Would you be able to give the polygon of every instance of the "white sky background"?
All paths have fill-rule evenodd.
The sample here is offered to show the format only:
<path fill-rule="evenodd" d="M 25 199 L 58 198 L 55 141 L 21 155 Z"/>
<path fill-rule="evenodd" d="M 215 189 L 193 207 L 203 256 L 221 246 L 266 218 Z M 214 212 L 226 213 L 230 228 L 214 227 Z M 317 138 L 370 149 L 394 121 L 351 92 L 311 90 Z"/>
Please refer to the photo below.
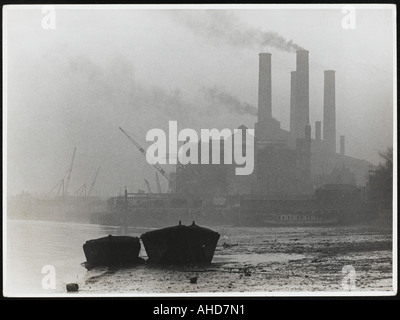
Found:
<path fill-rule="evenodd" d="M 134 134 L 143 147 L 148 147 L 145 137 L 148 130 L 155 127 L 167 129 L 169 120 L 178 120 L 178 128 L 234 128 L 244 124 L 253 129 L 255 116 L 234 111 L 249 106 L 257 107 L 258 87 L 258 52 L 272 52 L 273 116 L 279 120 L 283 129 L 289 129 L 290 71 L 295 70 L 295 54 L 266 45 L 245 45 L 234 41 L 237 33 L 233 31 L 222 34 L 216 31 L 209 34 L 204 28 L 211 22 L 236 28 L 235 23 L 241 24 L 239 30 L 253 30 L 272 31 L 308 50 L 310 62 L 310 119 L 314 136 L 314 121 L 322 120 L 323 98 L 323 70 L 336 69 L 337 146 L 341 134 L 346 135 L 346 154 L 378 163 L 377 150 L 384 150 L 393 143 L 393 125 L 394 17 L 391 9 L 356 9 L 356 30 L 343 30 L 341 9 L 288 9 L 226 10 L 214 21 L 210 12 L 204 11 L 108 9 L 101 10 L 63 9 L 56 6 L 56 30 L 44 30 L 41 25 L 42 17 L 41 6 L 26 8 L 8 7 L 4 23 L 6 76 L 7 138 L 7 190 L 10 195 L 26 190 L 34 194 L 47 192 L 66 175 L 75 145 L 77 150 L 70 186 L 71 194 L 84 183 L 90 185 L 98 167 L 102 166 L 94 191 L 96 195 L 117 195 L 126 185 L 131 192 L 144 187 L 144 179 L 148 180 L 156 191 L 155 171 L 140 153 L 118 129 L 119 126 Z M 210 95 L 210 89 L 234 100 L 235 108 Z M 164 191 L 167 185 L 163 180 Z"/>

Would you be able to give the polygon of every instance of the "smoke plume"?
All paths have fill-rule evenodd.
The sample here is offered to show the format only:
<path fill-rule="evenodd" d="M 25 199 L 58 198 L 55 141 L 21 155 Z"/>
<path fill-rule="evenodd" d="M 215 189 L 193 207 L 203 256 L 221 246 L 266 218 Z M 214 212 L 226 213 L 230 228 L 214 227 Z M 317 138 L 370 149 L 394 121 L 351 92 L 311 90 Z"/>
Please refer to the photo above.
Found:
<path fill-rule="evenodd" d="M 241 101 L 237 98 L 230 94 L 216 87 L 210 88 L 203 88 L 203 92 L 207 99 L 219 106 L 221 105 L 229 110 L 229 111 L 244 115 L 244 114 L 248 115 L 257 116 L 257 109 L 253 106 L 247 103 Z"/>
<path fill-rule="evenodd" d="M 221 10 L 207 10 L 203 15 L 198 12 L 194 14 L 187 12 L 178 12 L 174 13 L 177 20 L 197 34 L 220 43 L 221 41 L 229 45 L 252 48 L 257 48 L 261 49 L 265 47 L 273 47 L 280 50 L 288 52 L 294 52 L 303 48 L 291 40 L 288 40 L 276 32 L 272 31 L 264 31 L 247 25 L 242 22 L 234 15 Z"/>

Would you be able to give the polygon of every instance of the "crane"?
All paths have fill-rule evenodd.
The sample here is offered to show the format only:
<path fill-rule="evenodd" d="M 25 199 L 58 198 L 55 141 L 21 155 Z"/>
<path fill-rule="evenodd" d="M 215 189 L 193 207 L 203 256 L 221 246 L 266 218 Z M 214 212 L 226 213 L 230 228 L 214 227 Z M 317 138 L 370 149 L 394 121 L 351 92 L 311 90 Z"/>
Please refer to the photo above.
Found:
<path fill-rule="evenodd" d="M 86 196 L 86 183 L 82 185 L 81 185 L 73 195 L 82 196 Z"/>
<path fill-rule="evenodd" d="M 149 180 L 144 179 L 145 182 L 148 190 L 148 193 L 151 194 L 152 192 L 151 187 L 150 189 L 150 185 L 148 181 Z"/>
<path fill-rule="evenodd" d="M 127 133 L 120 127 L 119 128 L 124 134 L 139 150 L 145 157 L 146 155 L 146 151 Z M 169 182 L 169 178 L 167 172 L 163 169 L 162 169 L 160 165 L 156 163 L 157 164 L 153 164 L 153 165 L 159 173 L 160 172 Z"/>
<path fill-rule="evenodd" d="M 155 173 L 156 175 L 157 191 L 158 193 L 162 193 L 161 187 L 159 179 L 157 172 Z"/>
<path fill-rule="evenodd" d="M 90 187 L 90 189 L 88 193 L 88 196 L 90 196 L 92 191 L 98 175 L 99 173 L 99 169 L 100 171 L 101 166 L 99 166 L 94 178 L 92 183 Z"/>
<path fill-rule="evenodd" d="M 72 159 L 69 170 L 68 171 L 67 179 L 64 191 L 64 194 L 62 195 L 67 195 L 68 188 L 70 180 L 72 170 L 73 166 L 73 164 L 76 152 L 76 148 L 75 146 Z"/>
<path fill-rule="evenodd" d="M 56 195 L 57 198 L 59 195 L 61 190 L 62 190 L 61 194 L 64 195 L 64 179 L 61 179 L 57 184 L 53 186 L 53 188 L 49 191 L 47 195 L 50 195 L 53 191 L 54 190 L 58 187 Z"/>

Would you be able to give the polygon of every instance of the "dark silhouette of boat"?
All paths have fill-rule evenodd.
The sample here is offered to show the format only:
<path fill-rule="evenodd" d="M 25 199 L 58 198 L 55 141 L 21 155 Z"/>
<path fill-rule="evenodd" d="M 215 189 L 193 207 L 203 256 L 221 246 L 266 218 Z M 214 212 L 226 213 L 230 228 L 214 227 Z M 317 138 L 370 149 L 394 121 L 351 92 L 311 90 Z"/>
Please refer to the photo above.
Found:
<path fill-rule="evenodd" d="M 178 226 L 173 226 L 147 232 L 141 235 L 142 241 L 148 256 L 147 262 L 153 264 L 173 265 L 194 264 L 206 264 L 211 263 L 220 234 L 212 230 L 196 225 L 195 222 L 189 226 L 182 225 L 180 221 Z"/>
<path fill-rule="evenodd" d="M 110 235 L 105 237 L 97 239 L 89 240 L 83 245 L 83 250 L 87 260 L 85 265 L 88 269 L 97 266 L 126 266 L 138 264 L 144 261 L 139 256 L 141 246 L 139 237 L 121 236 L 114 236 Z"/>

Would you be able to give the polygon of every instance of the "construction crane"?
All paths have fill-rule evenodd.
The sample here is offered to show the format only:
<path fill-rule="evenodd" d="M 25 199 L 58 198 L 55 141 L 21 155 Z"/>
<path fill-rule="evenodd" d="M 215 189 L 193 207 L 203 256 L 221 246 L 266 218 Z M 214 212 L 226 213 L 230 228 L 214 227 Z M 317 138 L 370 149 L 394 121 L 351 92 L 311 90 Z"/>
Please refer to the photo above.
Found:
<path fill-rule="evenodd" d="M 119 128 L 125 135 L 139 150 L 145 157 L 146 155 L 146 151 L 127 133 L 120 127 Z M 153 164 L 153 168 L 154 166 L 158 172 L 160 172 L 169 182 L 169 178 L 168 175 L 164 169 L 162 169 L 160 165 L 156 163 L 157 164 Z"/>
<path fill-rule="evenodd" d="M 157 172 L 155 173 L 156 175 L 157 191 L 159 194 L 162 193 L 161 187 L 159 179 Z"/>
<path fill-rule="evenodd" d="M 82 185 L 81 185 L 73 195 L 82 196 L 86 196 L 86 183 Z"/>
<path fill-rule="evenodd" d="M 92 183 L 89 190 L 88 195 L 89 196 L 90 196 L 92 191 L 97 178 L 99 173 L 99 171 L 101 167 L 100 165 L 96 173 Z"/>
<path fill-rule="evenodd" d="M 75 156 L 76 152 L 76 146 L 74 149 L 73 155 L 70 166 L 67 172 L 66 173 L 66 183 L 65 181 L 65 177 L 58 182 L 48 193 L 48 195 L 50 194 L 58 187 L 56 195 L 56 197 L 61 196 L 59 195 L 63 196 L 67 195 L 67 192 L 69 184 Z"/>
<path fill-rule="evenodd" d="M 64 191 L 64 194 L 62 195 L 67 195 L 70 179 L 73 166 L 73 164 L 76 152 L 76 148 L 75 146 L 72 159 L 69 170 L 68 171 L 67 179 Z"/>
<path fill-rule="evenodd" d="M 62 190 L 61 195 L 64 195 L 64 179 L 61 179 L 48 193 L 47 195 L 50 195 L 53 191 L 54 190 L 58 187 L 56 195 L 57 198 L 59 195 L 61 190 Z"/>
<path fill-rule="evenodd" d="M 149 195 L 150 194 L 152 194 L 152 191 L 149 183 L 148 180 L 144 179 L 145 182 L 148 190 Z"/>

